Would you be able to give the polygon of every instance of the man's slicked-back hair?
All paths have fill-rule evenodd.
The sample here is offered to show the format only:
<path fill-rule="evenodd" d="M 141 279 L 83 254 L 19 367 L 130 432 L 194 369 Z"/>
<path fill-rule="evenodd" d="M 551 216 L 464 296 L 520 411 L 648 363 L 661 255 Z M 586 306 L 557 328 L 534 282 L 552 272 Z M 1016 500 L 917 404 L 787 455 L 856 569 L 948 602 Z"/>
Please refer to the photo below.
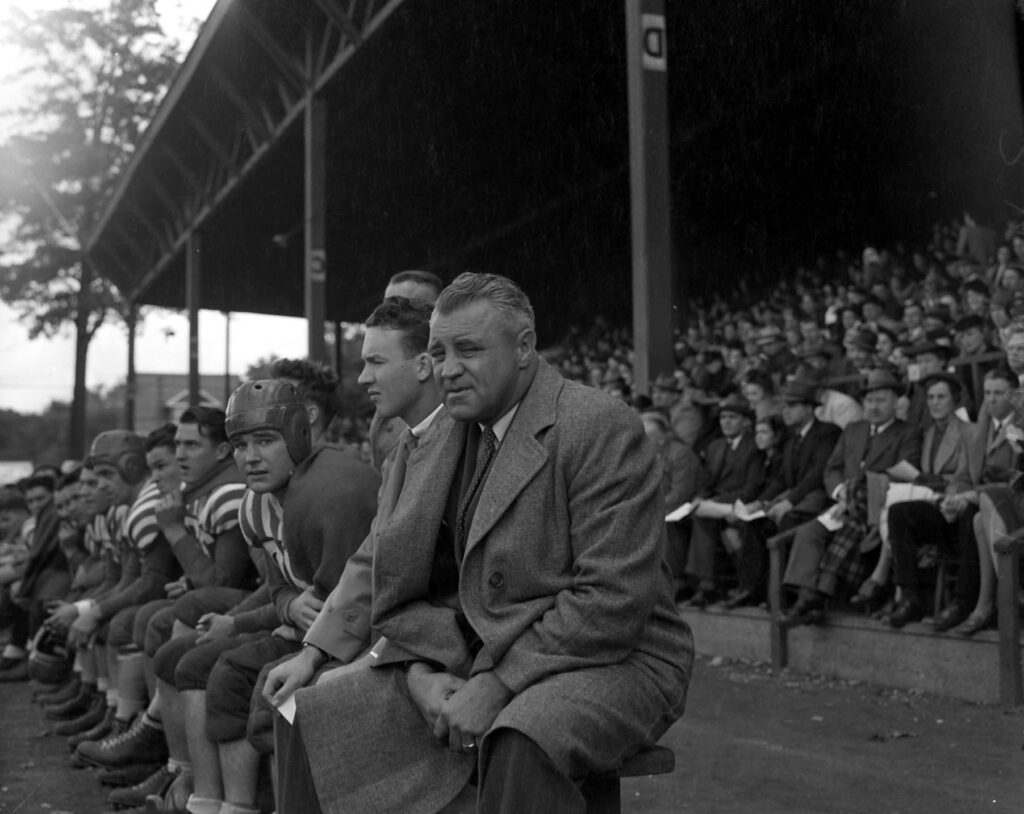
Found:
<path fill-rule="evenodd" d="M 173 452 L 175 449 L 175 437 L 177 426 L 173 423 L 169 422 L 153 430 L 146 436 L 144 446 L 147 453 L 159 447 L 164 447 L 168 448 Z"/>
<path fill-rule="evenodd" d="M 365 324 L 367 328 L 377 328 L 402 332 L 402 345 L 406 352 L 408 358 L 426 352 L 429 338 L 430 322 L 433 306 L 427 303 L 402 297 L 389 297 L 376 307 L 367 319 Z"/>
<path fill-rule="evenodd" d="M 435 297 L 439 295 L 444 288 L 444 284 L 441 278 L 435 273 L 423 270 L 406 270 L 394 274 L 390 279 L 388 285 L 398 285 L 404 283 L 413 283 L 429 287 L 434 290 Z"/>
<path fill-rule="evenodd" d="M 495 274 L 464 272 L 442 291 L 435 306 L 435 311 L 441 315 L 448 315 L 457 310 L 478 301 L 488 302 L 511 321 L 517 332 L 527 328 L 535 331 L 535 319 L 533 310 L 528 298 L 518 285 L 508 278 Z"/>
<path fill-rule="evenodd" d="M 270 369 L 271 378 L 286 379 L 293 383 L 302 399 L 316 404 L 323 420 L 323 426 L 327 427 L 341 410 L 340 382 L 336 372 L 328 365 L 307 359 L 278 359 L 273 362 Z"/>
<path fill-rule="evenodd" d="M 216 445 L 223 443 L 228 443 L 225 427 L 225 413 L 222 409 L 206 406 L 197 406 L 186 409 L 179 418 L 179 424 L 194 424 L 198 425 L 200 435 L 206 438 Z"/>

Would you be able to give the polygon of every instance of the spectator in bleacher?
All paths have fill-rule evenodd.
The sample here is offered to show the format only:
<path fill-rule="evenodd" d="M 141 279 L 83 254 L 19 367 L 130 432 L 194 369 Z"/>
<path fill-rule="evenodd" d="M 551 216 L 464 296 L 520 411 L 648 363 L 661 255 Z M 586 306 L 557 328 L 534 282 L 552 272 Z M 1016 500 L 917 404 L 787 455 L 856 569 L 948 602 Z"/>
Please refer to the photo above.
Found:
<path fill-rule="evenodd" d="M 911 621 L 920 617 L 920 601 L 917 595 L 917 553 L 925 544 L 937 544 L 945 553 L 956 552 L 957 574 L 954 598 L 934 620 L 933 627 L 938 631 L 944 631 L 967 623 L 969 614 L 979 600 L 980 566 L 974 519 L 978 512 L 980 495 L 994 486 L 1007 486 L 1015 463 L 1014 452 L 1006 436 L 1012 417 L 1012 409 L 1006 395 L 1015 386 L 1014 375 L 1004 368 L 997 368 L 985 375 L 984 394 L 987 419 L 967 428 L 951 492 L 937 505 L 942 523 L 933 512 L 913 512 L 910 517 L 890 514 L 889 521 L 896 583 L 903 588 L 903 606 L 897 621 Z M 987 613 L 971 619 L 968 627 L 972 633 L 992 620 Z"/>
<path fill-rule="evenodd" d="M 750 502 L 755 498 L 763 482 L 763 456 L 757 448 L 751 432 L 755 414 L 742 396 L 733 393 L 719 404 L 719 420 L 722 436 L 709 442 L 704 458 L 709 481 L 698 496 L 690 527 L 690 540 L 687 555 L 686 574 L 697 590 L 684 604 L 688 606 L 701 608 L 717 600 L 716 576 L 714 566 L 715 554 L 721 533 L 735 501 Z"/>
<path fill-rule="evenodd" d="M 1004 346 L 1006 353 L 1007 365 L 1016 377 L 1015 387 L 1024 386 L 1024 325 L 1013 324 L 1008 331 Z"/>
<path fill-rule="evenodd" d="M 652 388 L 651 396 L 654 407 L 666 413 L 669 419 L 674 436 L 692 448 L 703 432 L 706 421 L 703 409 L 693 400 L 697 390 L 692 386 L 683 388 L 676 377 L 664 374 L 657 377 Z"/>
<path fill-rule="evenodd" d="M 990 290 L 988 285 L 981 279 L 976 277 L 965 283 L 963 287 L 964 299 L 964 316 L 975 315 L 981 317 L 987 316 L 989 309 Z"/>
<path fill-rule="evenodd" d="M 916 301 L 909 301 L 904 304 L 903 313 L 903 322 L 905 329 L 903 338 L 910 343 L 916 343 L 924 339 L 924 329 L 923 325 L 924 309 L 920 302 Z"/>
<path fill-rule="evenodd" d="M 985 332 L 985 318 L 977 315 L 968 315 L 958 320 L 954 327 L 957 346 L 962 357 L 971 357 L 995 353 L 999 350 L 989 342 Z M 975 384 L 974 371 L 970 365 L 965 365 L 959 369 L 971 415 L 976 416 L 983 399 L 983 393 Z M 978 379 L 982 379 L 987 372 L 1000 364 L 1001 360 L 995 359 L 976 364 Z"/>
<path fill-rule="evenodd" d="M 900 557 L 894 581 L 897 586 L 896 601 L 887 618 L 891 627 L 901 627 L 922 617 L 924 605 L 918 593 L 917 554 L 908 555 L 908 539 L 915 534 L 935 545 L 940 556 L 945 556 L 953 549 L 949 546 L 951 531 L 937 506 L 950 488 L 959 466 L 969 425 L 954 414 L 963 388 L 960 379 L 952 374 L 941 372 L 931 375 L 921 383 L 930 413 L 930 422 L 923 436 L 921 473 L 914 483 L 932 491 L 915 495 L 915 499 L 891 504 L 887 511 L 887 523 L 880 523 L 881 547 L 878 561 L 872 574 L 861 586 L 851 604 L 867 608 L 876 607 L 883 599 L 890 581 L 893 547 L 900 548 Z M 920 529 L 928 529 L 930 533 L 921 534 Z"/>
<path fill-rule="evenodd" d="M 789 348 L 782 330 L 777 325 L 768 325 L 761 330 L 756 340 L 758 354 L 764 366 L 776 380 L 780 381 L 793 371 L 798 363 L 797 358 Z"/>
<path fill-rule="evenodd" d="M 816 420 L 814 412 L 817 401 L 817 388 L 813 382 L 795 380 L 787 384 L 782 393 L 784 403 L 782 417 L 788 432 L 781 456 L 781 465 L 773 468 L 758 499 L 763 505 L 768 517 L 740 525 L 741 546 L 739 558 L 739 593 L 725 604 L 731 607 L 762 602 L 764 592 L 766 539 L 773 534 L 793 528 L 814 518 L 827 507 L 828 497 L 824 490 L 823 477 L 825 466 L 840 434 L 839 427 Z"/>
<path fill-rule="evenodd" d="M 702 460 L 689 445 L 683 442 L 673 433 L 668 420 L 661 411 L 652 410 L 642 413 L 641 418 L 647 435 L 655 445 L 657 455 L 662 464 L 665 513 L 669 513 L 688 501 L 692 501 L 705 486 L 706 474 Z M 673 574 L 681 579 L 685 574 L 686 556 L 685 542 L 678 523 L 669 523 L 667 545 L 665 557 Z"/>
<path fill-rule="evenodd" d="M 905 353 L 912 359 L 912 366 L 908 372 L 909 384 L 907 395 L 901 398 L 898 405 L 898 412 L 910 425 L 923 428 L 930 422 L 927 402 L 922 382 L 932 375 L 944 371 L 955 352 L 950 345 L 937 341 L 938 335 L 929 333 L 927 338 L 919 344 L 906 349 Z"/>
<path fill-rule="evenodd" d="M 996 330 L 994 341 L 999 347 L 1004 348 L 1012 325 L 1009 310 L 1013 301 L 1013 295 L 1007 291 L 996 291 L 990 300 L 989 319 Z"/>
<path fill-rule="evenodd" d="M 785 616 L 789 624 L 817 623 L 824 618 L 826 601 L 834 596 L 840 582 L 845 581 L 850 587 L 858 588 L 864 574 L 859 545 L 868 531 L 866 473 L 873 472 L 886 474 L 894 480 L 909 481 L 919 474 L 921 447 L 921 430 L 896 418 L 896 401 L 902 385 L 888 369 L 878 369 L 869 374 L 864 390 L 864 405 L 866 420 L 847 425 L 827 463 L 824 479 L 826 490 L 839 506 L 834 515 L 843 523 L 837 531 L 832 531 L 816 519 L 802 525 L 797 530 L 784 579 L 786 585 L 799 590 L 798 600 Z"/>
<path fill-rule="evenodd" d="M 760 420 L 771 415 L 780 415 L 782 408 L 781 401 L 775 396 L 775 386 L 771 375 L 765 368 L 755 368 L 748 373 L 742 383 L 742 394 L 754 412 L 755 420 Z"/>

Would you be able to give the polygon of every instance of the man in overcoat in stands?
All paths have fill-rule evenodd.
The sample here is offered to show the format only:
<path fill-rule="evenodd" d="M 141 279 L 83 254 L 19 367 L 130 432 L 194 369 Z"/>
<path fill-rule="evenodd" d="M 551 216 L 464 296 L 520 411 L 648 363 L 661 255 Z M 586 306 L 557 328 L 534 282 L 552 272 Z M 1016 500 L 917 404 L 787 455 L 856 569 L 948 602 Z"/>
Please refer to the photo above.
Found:
<path fill-rule="evenodd" d="M 494 275 L 463 274 L 440 295 L 431 324 L 430 354 L 447 412 L 410 455 L 402 495 L 377 539 L 373 567 L 373 628 L 383 639 L 374 646 L 375 664 L 298 692 L 295 723 L 306 743 L 320 804 L 324 811 L 429 812 L 440 810 L 461 792 L 477 767 L 478 810 L 485 812 L 583 812 L 586 804 L 575 782 L 589 774 L 612 768 L 640 749 L 653 744 L 683 712 L 693 658 L 692 636 L 674 607 L 670 577 L 662 555 L 666 542 L 660 468 L 639 419 L 624 405 L 592 389 L 563 380 L 536 352 L 533 313 L 525 294 L 511 281 Z"/>

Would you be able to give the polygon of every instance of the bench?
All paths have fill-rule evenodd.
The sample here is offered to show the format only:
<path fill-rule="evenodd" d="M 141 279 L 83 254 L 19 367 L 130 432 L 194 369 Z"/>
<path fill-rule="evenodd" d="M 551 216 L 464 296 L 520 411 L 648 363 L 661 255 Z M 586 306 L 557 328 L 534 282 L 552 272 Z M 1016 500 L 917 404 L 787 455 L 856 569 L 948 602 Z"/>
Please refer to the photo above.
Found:
<path fill-rule="evenodd" d="M 636 777 L 671 773 L 675 766 L 674 753 L 668 748 L 656 746 L 638 753 L 626 760 L 622 767 L 615 771 L 589 776 L 580 786 L 586 800 L 588 814 L 617 814 L 621 811 L 620 788 L 620 778 Z"/>

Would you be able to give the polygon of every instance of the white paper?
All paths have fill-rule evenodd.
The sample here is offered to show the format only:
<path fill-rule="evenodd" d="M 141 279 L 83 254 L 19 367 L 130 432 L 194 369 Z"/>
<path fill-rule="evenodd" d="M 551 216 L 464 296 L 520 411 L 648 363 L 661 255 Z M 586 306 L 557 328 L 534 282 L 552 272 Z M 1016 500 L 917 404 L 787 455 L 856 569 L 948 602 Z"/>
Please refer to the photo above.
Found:
<path fill-rule="evenodd" d="M 838 531 L 843 525 L 843 521 L 839 516 L 843 507 L 841 504 L 837 504 L 818 516 L 817 520 L 830 532 Z"/>
<path fill-rule="evenodd" d="M 745 522 L 749 522 L 763 518 L 767 516 L 763 509 L 759 509 L 755 511 L 749 511 L 746 505 L 739 500 L 734 503 L 733 513 L 738 520 Z"/>
<path fill-rule="evenodd" d="M 694 507 L 691 502 L 686 502 L 673 511 L 666 515 L 665 522 L 677 522 L 684 519 L 692 513 Z"/>
<path fill-rule="evenodd" d="M 297 708 L 296 707 L 295 694 L 293 693 L 286 698 L 277 708 L 278 712 L 285 718 L 289 725 L 293 724 Z"/>

